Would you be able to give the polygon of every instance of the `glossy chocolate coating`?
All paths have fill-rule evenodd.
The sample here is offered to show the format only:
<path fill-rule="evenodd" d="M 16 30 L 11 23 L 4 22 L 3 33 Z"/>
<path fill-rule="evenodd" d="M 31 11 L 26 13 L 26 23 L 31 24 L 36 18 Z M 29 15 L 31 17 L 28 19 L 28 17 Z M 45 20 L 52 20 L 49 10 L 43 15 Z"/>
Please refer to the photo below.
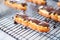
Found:
<path fill-rule="evenodd" d="M 45 5 L 47 6 L 42 7 L 45 9 L 50 12 L 50 11 L 54 10 L 53 7 L 49 6 Z"/>
<path fill-rule="evenodd" d="M 43 8 L 47 10 L 49 12 L 51 12 L 48 14 L 54 13 L 52 14 L 56 14 L 60 15 L 60 9 L 57 10 L 50 6 L 44 6 Z"/>
<path fill-rule="evenodd" d="M 59 16 L 60 14 L 60 10 L 56 10 L 56 12 Z"/>
<path fill-rule="evenodd" d="M 8 0 L 4 0 L 6 1 Z"/>
<path fill-rule="evenodd" d="M 26 3 L 22 3 L 21 2 L 22 6 L 27 6 L 27 4 Z"/>
<path fill-rule="evenodd" d="M 60 10 L 54 10 L 50 12 L 52 12 L 52 13 L 60 15 Z"/>
<path fill-rule="evenodd" d="M 48 23 L 44 22 L 40 22 L 42 23 L 39 23 L 39 25 L 47 26 L 48 27 L 49 26 Z"/>
<path fill-rule="evenodd" d="M 31 21 L 37 24 L 38 25 L 44 26 L 45 27 L 49 27 L 49 24 L 46 22 L 40 21 L 34 18 L 29 17 L 25 15 L 20 15 L 20 17 L 21 17 L 25 20 Z"/>
<path fill-rule="evenodd" d="M 16 1 L 12 0 L 10 0 L 10 3 L 16 3 Z"/>
<path fill-rule="evenodd" d="M 18 3 L 18 1 L 14 0 L 10 0 L 11 3 Z M 28 4 L 24 3 L 20 3 L 23 5 L 21 6 L 26 6 Z"/>
<path fill-rule="evenodd" d="M 19 14 L 21 15 L 17 14 L 16 15 L 17 17 L 21 17 L 24 18 L 28 17 L 28 16 L 24 14 Z"/>

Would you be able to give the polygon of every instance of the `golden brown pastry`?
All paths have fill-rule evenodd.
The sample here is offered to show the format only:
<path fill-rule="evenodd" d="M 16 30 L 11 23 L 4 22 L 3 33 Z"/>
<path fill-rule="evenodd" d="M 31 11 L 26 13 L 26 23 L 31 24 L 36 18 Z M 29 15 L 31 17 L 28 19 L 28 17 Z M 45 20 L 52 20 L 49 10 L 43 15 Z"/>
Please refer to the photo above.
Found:
<path fill-rule="evenodd" d="M 60 2 L 57 2 L 57 4 L 60 8 Z"/>
<path fill-rule="evenodd" d="M 44 6 L 40 6 L 39 9 L 39 14 L 41 14 L 41 15 L 46 17 L 49 18 L 50 18 L 50 16 L 51 12 L 48 12 L 53 10 L 53 8 L 52 7 L 45 5 Z"/>
<path fill-rule="evenodd" d="M 51 19 L 56 20 L 54 21 L 58 21 L 58 14 L 55 14 L 55 16 L 52 12 L 51 15 Z"/>
<path fill-rule="evenodd" d="M 41 21 L 34 18 L 32 18 L 24 14 L 16 14 L 14 18 L 14 23 L 18 23 L 30 28 L 30 29 L 35 30 L 39 32 L 48 32 L 50 30 L 49 25 L 47 22 Z"/>
<path fill-rule="evenodd" d="M 43 6 L 39 7 L 39 13 L 38 11 L 39 14 L 48 18 L 50 18 L 56 21 L 60 21 L 60 9 L 57 10 L 52 7 L 45 5 L 47 6 Z"/>
<path fill-rule="evenodd" d="M 27 8 L 27 4 L 25 3 L 17 3 L 16 1 L 12 0 L 5 0 L 4 3 L 6 5 L 12 8 L 20 10 L 26 10 Z"/>
<path fill-rule="evenodd" d="M 60 23 L 60 16 L 58 16 L 58 20 Z"/>
<path fill-rule="evenodd" d="M 40 5 L 45 5 L 46 4 L 46 0 L 28 0 L 26 1 L 30 2 Z"/>
<path fill-rule="evenodd" d="M 40 11 L 39 9 L 39 14 L 41 14 L 41 15 L 46 17 L 49 18 L 50 18 L 49 12 L 43 9 L 41 9 Z"/>

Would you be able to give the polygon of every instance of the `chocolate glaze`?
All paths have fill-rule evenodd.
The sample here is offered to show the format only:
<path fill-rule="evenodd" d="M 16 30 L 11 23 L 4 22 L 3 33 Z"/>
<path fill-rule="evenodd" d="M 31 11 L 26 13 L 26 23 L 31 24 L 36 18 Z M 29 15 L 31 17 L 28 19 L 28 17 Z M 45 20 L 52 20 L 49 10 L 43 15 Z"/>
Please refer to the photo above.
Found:
<path fill-rule="evenodd" d="M 21 17 L 24 18 L 28 17 L 28 16 L 24 14 L 18 15 L 20 14 L 16 14 L 17 17 Z"/>
<path fill-rule="evenodd" d="M 6 1 L 8 0 L 4 0 Z"/>
<path fill-rule="evenodd" d="M 45 27 L 49 27 L 49 24 L 46 22 L 40 21 L 34 18 L 29 17 L 25 15 L 20 15 L 20 17 L 21 17 L 25 20 L 31 21 L 37 24 L 38 25 L 44 26 Z"/>
<path fill-rule="evenodd" d="M 27 20 L 34 22 L 34 23 L 39 24 L 40 22 L 40 21 L 34 18 L 28 17 L 27 16 Z"/>
<path fill-rule="evenodd" d="M 11 3 L 17 3 L 19 1 L 14 0 L 10 0 Z M 24 3 L 20 3 L 23 5 L 21 6 L 26 6 L 28 4 Z"/>
<path fill-rule="evenodd" d="M 52 12 L 52 13 L 60 15 L 60 10 L 54 10 L 50 12 Z"/>
<path fill-rule="evenodd" d="M 15 1 L 10 0 L 10 4 L 11 3 L 13 4 L 17 2 Z"/>
<path fill-rule="evenodd" d="M 22 6 L 27 6 L 27 4 L 26 3 L 22 3 L 21 2 Z"/>
<path fill-rule="evenodd" d="M 54 10 L 53 7 L 45 5 L 43 8 L 50 12 L 50 11 Z"/>
<path fill-rule="evenodd" d="M 38 25 L 49 26 L 48 23 L 44 22 L 40 22 L 42 23 L 38 23 L 40 24 Z"/>
<path fill-rule="evenodd" d="M 45 9 L 49 12 L 51 12 L 48 14 L 52 14 L 51 13 L 60 15 L 60 9 L 57 10 L 50 6 L 43 6 L 44 10 Z"/>
<path fill-rule="evenodd" d="M 52 11 L 49 12 L 52 13 L 55 15 L 56 14 L 56 10 L 52 10 Z"/>
<path fill-rule="evenodd" d="M 56 12 L 59 16 L 60 14 L 60 10 L 56 10 Z"/>

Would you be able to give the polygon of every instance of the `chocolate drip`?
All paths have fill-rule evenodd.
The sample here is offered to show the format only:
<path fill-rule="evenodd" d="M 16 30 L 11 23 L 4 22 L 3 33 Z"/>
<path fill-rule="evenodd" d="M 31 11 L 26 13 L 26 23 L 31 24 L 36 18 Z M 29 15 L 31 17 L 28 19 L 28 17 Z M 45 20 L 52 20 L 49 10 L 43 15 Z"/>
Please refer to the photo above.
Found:
<path fill-rule="evenodd" d="M 25 15 L 20 15 L 20 17 L 21 17 L 25 20 L 31 21 L 37 24 L 38 25 L 44 26 L 45 27 L 49 27 L 49 24 L 45 22 L 37 20 L 37 19 L 29 17 Z"/>

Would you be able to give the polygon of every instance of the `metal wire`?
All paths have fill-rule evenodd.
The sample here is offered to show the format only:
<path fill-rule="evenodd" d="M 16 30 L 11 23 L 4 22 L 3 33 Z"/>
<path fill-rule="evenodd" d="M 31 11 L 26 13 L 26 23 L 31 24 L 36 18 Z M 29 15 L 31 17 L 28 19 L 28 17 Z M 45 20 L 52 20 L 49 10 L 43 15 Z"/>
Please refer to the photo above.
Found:
<path fill-rule="evenodd" d="M 26 14 L 30 16 L 38 19 L 44 21 L 46 19 L 48 19 L 50 25 L 50 29 L 52 29 L 47 33 L 37 32 L 28 28 L 29 29 L 23 29 L 20 27 L 25 27 L 23 25 L 19 24 L 15 25 L 14 23 L 14 19 L 13 21 L 12 16 L 16 15 L 14 13 L 19 12 L 17 11 L 11 11 L 11 10 L 8 12 L 10 15 L 7 15 L 1 18 L 0 21 L 0 26 L 1 24 L 0 28 L 1 30 L 8 34 L 12 37 L 18 40 L 60 40 L 60 23 L 58 22 L 54 22 L 56 21 L 51 20 L 40 15 L 32 8 L 29 6 L 28 7 L 28 11 L 27 9 Z M 56 28 L 54 29 L 53 27 L 55 24 Z M 51 0 L 48 2 L 51 3 L 49 2 L 53 0 Z M 53 3 L 49 4 L 52 5 L 52 4 Z M 10 14 L 11 12 L 13 14 Z M 6 13 L 7 13 L 7 12 L 6 11 Z M 10 13 L 9 13 L 9 12 L 10 12 Z"/>

